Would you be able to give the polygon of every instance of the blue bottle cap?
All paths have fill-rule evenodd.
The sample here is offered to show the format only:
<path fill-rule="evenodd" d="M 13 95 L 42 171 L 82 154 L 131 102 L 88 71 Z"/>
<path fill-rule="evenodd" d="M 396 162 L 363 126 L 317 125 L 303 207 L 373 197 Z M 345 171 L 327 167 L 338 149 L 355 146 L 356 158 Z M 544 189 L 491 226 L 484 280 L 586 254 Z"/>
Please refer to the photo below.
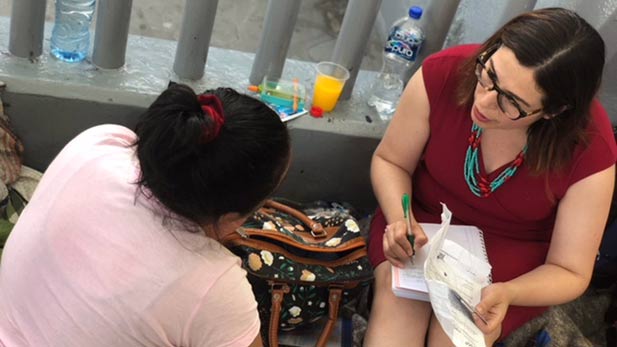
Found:
<path fill-rule="evenodd" d="M 413 6 L 409 8 L 409 12 L 408 13 L 411 18 L 416 19 L 420 19 L 422 15 L 423 11 L 423 10 L 421 7 L 417 6 Z"/>

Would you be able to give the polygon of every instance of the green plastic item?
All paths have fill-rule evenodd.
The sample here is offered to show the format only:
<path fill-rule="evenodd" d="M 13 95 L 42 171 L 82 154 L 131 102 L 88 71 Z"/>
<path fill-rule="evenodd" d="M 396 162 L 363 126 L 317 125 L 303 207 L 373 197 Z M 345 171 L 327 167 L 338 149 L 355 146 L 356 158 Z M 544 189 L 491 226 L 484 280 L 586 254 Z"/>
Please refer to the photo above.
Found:
<path fill-rule="evenodd" d="M 408 231 L 408 241 L 409 241 L 411 245 L 413 250 L 413 254 L 415 255 L 415 237 L 413 233 L 411 231 L 411 214 L 410 216 L 411 206 L 410 198 L 409 194 L 405 193 L 402 197 L 402 205 L 405 221 L 407 225 Z"/>
<path fill-rule="evenodd" d="M 270 80 L 266 78 L 259 86 L 260 99 L 265 102 L 276 106 L 277 107 L 288 108 L 293 110 L 293 112 L 304 109 L 306 98 L 306 88 L 296 79 L 292 81 L 286 80 Z"/>

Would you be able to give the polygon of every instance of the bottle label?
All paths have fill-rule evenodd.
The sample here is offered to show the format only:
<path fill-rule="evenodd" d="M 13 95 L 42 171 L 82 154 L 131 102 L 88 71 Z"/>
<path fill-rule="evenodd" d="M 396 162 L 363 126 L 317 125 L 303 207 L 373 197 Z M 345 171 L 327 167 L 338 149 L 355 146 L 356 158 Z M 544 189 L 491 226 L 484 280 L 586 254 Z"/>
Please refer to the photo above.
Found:
<path fill-rule="evenodd" d="M 395 27 L 390 33 L 388 37 L 384 48 L 385 52 L 394 54 L 410 62 L 415 62 L 423 41 L 423 37 L 418 37 L 416 33 L 409 33 L 399 27 Z"/>

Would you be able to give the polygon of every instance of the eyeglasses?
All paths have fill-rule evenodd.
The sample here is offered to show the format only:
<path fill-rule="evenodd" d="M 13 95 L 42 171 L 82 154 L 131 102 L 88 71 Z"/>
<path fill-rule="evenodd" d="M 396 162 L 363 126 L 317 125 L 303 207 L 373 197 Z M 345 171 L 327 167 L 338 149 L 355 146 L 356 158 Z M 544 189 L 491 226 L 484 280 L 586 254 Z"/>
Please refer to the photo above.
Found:
<path fill-rule="evenodd" d="M 495 73 L 486 67 L 486 63 L 490 57 L 498 48 L 498 47 L 487 50 L 479 56 L 476 61 L 475 73 L 479 84 L 487 91 L 496 91 L 497 95 L 497 100 L 500 110 L 506 114 L 509 119 L 516 120 L 536 114 L 543 111 L 543 108 L 542 108 L 529 112 L 524 111 L 513 96 L 502 90 L 497 83 Z"/>

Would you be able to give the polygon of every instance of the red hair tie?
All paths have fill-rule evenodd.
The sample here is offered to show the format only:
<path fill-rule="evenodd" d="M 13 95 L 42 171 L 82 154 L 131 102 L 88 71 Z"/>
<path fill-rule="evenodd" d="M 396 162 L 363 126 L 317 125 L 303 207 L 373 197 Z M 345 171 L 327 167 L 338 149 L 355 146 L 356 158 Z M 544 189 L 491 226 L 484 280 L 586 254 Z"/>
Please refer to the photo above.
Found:
<path fill-rule="evenodd" d="M 209 94 L 202 94 L 198 96 L 198 101 L 204 114 L 210 116 L 214 123 L 214 127 L 210 129 L 205 129 L 205 142 L 209 142 L 217 138 L 225 121 L 224 113 L 222 103 L 219 98 L 215 95 Z"/>

